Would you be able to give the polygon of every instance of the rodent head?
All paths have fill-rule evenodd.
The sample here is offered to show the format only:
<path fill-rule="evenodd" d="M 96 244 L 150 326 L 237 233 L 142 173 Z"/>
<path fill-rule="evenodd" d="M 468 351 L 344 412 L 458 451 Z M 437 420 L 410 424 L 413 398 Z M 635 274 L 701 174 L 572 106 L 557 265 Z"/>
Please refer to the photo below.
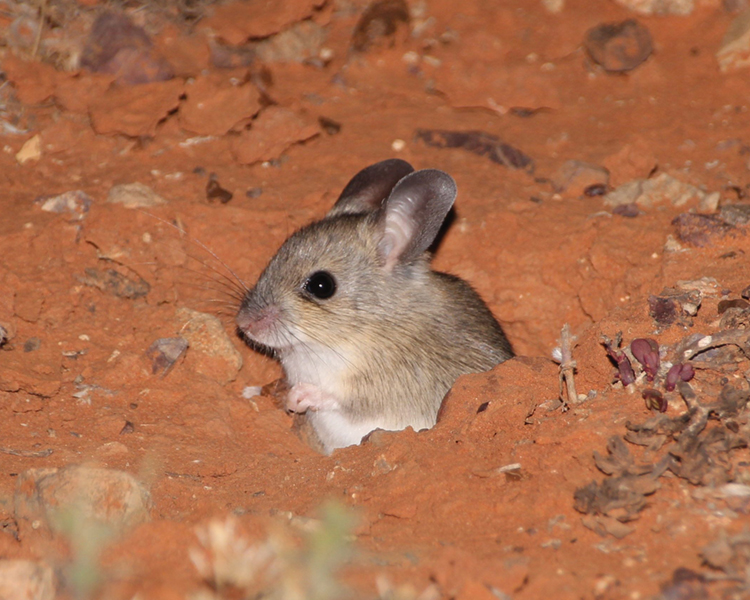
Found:
<path fill-rule="evenodd" d="M 326 218 L 300 229 L 285 242 L 261 275 L 256 285 L 244 298 L 237 317 L 238 328 L 249 341 L 281 352 L 292 347 L 320 345 L 333 348 L 348 340 L 356 339 L 358 331 L 371 322 L 396 319 L 400 296 L 415 293 L 429 270 L 426 254 L 455 198 L 456 188 L 452 178 L 441 171 L 425 170 L 411 173 L 411 166 L 402 160 L 380 162 L 359 173 L 349 184 Z"/>

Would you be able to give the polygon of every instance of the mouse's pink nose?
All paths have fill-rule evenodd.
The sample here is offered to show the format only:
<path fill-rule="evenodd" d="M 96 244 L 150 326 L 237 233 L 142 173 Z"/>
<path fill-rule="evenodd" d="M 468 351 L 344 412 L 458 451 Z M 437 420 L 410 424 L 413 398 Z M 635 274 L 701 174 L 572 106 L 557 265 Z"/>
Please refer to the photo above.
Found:
<path fill-rule="evenodd" d="M 247 307 L 241 308 L 237 315 L 236 322 L 239 328 L 247 335 L 252 338 L 257 339 L 263 336 L 275 327 L 279 316 L 279 309 L 274 306 L 268 306 L 258 309 Z"/>

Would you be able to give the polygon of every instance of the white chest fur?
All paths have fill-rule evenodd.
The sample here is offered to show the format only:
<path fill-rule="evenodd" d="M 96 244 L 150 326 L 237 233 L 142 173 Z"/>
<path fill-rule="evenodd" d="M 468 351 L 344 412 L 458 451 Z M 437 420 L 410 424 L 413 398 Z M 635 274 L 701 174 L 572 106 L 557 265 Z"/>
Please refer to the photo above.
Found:
<path fill-rule="evenodd" d="M 348 369 L 352 368 L 352 357 L 348 357 L 343 349 L 334 349 L 316 344 L 301 344 L 284 352 L 281 361 L 290 387 L 299 383 L 306 383 L 314 385 L 325 392 L 345 399 L 346 392 L 343 388 L 343 383 Z"/>
<path fill-rule="evenodd" d="M 345 406 L 357 401 L 346 384 L 347 375 L 357 370 L 356 354 L 343 348 L 333 349 L 318 345 L 301 344 L 286 351 L 282 357 L 282 362 L 290 387 L 300 384 L 312 385 L 319 389 L 323 395 L 332 397 L 338 406 Z M 326 451 L 330 453 L 334 449 L 359 444 L 364 436 L 376 429 L 397 430 L 410 426 L 417 430 L 431 427 L 435 422 L 426 417 L 399 418 L 392 415 L 388 418 L 353 419 L 350 412 L 336 408 L 322 408 L 317 410 L 307 410 L 307 415 Z"/>
<path fill-rule="evenodd" d="M 365 435 L 378 428 L 384 428 L 382 423 L 370 421 L 356 422 L 351 421 L 341 410 L 323 410 L 308 413 L 308 417 L 327 453 L 335 449 L 359 444 Z"/>

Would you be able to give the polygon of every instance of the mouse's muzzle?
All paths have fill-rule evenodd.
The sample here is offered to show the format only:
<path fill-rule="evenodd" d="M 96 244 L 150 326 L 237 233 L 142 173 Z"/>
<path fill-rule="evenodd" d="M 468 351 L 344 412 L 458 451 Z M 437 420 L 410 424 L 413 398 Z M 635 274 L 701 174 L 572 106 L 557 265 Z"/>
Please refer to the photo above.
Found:
<path fill-rule="evenodd" d="M 243 301 L 236 318 L 237 327 L 246 338 L 255 342 L 272 347 L 279 347 L 278 339 L 279 319 L 281 311 L 277 306 L 259 302 L 250 294 Z"/>

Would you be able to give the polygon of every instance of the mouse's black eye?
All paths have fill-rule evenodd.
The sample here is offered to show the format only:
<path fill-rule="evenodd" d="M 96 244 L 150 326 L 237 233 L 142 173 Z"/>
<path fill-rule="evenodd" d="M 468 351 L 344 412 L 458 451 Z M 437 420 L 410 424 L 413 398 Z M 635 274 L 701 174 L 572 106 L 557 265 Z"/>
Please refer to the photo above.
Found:
<path fill-rule="evenodd" d="M 312 274 L 307 280 L 303 288 L 310 294 L 316 298 L 322 300 L 328 299 L 332 297 L 336 291 L 336 282 L 333 276 L 328 271 L 319 271 Z"/>

